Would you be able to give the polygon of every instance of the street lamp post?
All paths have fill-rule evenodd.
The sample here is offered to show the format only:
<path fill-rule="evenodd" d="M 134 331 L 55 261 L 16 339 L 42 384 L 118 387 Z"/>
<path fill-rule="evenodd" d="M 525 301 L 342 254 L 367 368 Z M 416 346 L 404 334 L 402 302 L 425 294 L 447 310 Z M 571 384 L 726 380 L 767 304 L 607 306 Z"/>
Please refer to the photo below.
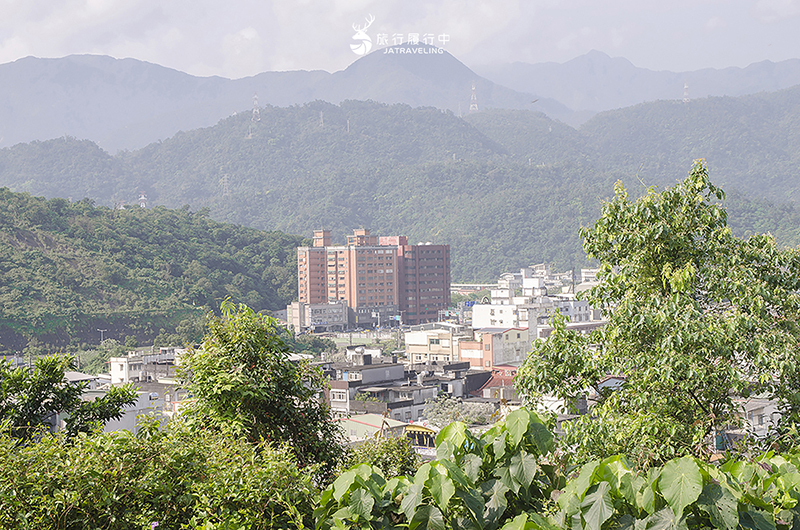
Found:
<path fill-rule="evenodd" d="M 99 329 L 98 327 L 97 331 L 99 331 L 101 335 L 101 345 L 104 341 L 104 333 L 108 331 L 107 329 Z"/>

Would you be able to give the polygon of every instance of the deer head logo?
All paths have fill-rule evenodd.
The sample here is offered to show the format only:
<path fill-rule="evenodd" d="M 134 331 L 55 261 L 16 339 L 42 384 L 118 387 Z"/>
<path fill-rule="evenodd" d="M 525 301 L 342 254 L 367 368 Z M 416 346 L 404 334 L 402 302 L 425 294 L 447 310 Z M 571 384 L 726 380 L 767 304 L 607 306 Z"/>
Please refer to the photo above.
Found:
<path fill-rule="evenodd" d="M 353 28 L 356 33 L 354 34 L 352 38 L 360 42 L 351 44 L 350 47 L 353 52 L 360 56 L 366 55 L 372 49 L 372 40 L 366 33 L 367 30 L 375 20 L 374 16 L 370 15 L 366 18 L 366 24 L 362 27 L 353 23 Z"/>

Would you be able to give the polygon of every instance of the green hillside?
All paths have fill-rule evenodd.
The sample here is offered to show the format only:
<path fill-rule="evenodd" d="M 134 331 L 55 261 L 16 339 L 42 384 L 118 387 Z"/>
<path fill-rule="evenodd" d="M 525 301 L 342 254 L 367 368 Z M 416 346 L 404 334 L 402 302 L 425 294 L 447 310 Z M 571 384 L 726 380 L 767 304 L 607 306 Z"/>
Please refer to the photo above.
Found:
<path fill-rule="evenodd" d="M 76 198 L 86 195 L 101 204 L 133 203 L 143 191 L 153 206 L 208 208 L 210 218 L 257 228 L 306 235 L 316 228 L 331 229 L 339 243 L 353 228 L 366 227 L 381 235 L 406 234 L 411 240 L 451 244 L 454 281 L 489 280 L 506 271 L 547 260 L 562 269 L 587 265 L 576 231 L 597 218 L 601 201 L 612 194 L 613 182 L 621 179 L 635 196 L 651 185 L 668 186 L 685 176 L 694 158 L 707 159 L 713 180 L 729 192 L 730 225 L 738 232 L 772 231 L 786 245 L 798 244 L 798 213 L 792 208 L 799 166 L 795 148 L 800 132 L 800 88 L 739 98 L 712 98 L 684 103 L 663 101 L 600 114 L 578 130 L 531 111 L 489 110 L 461 117 L 435 109 L 352 101 L 336 105 L 320 102 L 284 108 L 261 108 L 260 121 L 252 121 L 250 112 L 234 115 L 209 128 L 183 132 L 141 150 L 109 156 L 89 142 L 67 138 L 0 149 L 0 184 L 45 195 Z"/>
<path fill-rule="evenodd" d="M 800 90 L 799 86 L 772 93 L 762 93 L 739 97 L 717 97 L 688 101 L 659 101 L 599 114 L 582 126 L 581 130 L 604 166 L 628 173 L 638 173 L 648 180 L 662 183 L 675 181 L 675 170 L 687 167 L 687 161 L 705 157 L 715 182 L 727 188 L 734 188 L 756 197 L 764 197 L 783 202 L 800 200 Z"/>
<path fill-rule="evenodd" d="M 0 189 L 0 350 L 22 349 L 30 338 L 56 346 L 99 341 L 98 329 L 109 330 L 105 337 L 120 339 L 130 334 L 141 340 L 151 340 L 162 328 L 170 333 L 200 317 L 226 297 L 262 309 L 279 309 L 296 297 L 295 247 L 303 243 L 303 238 L 215 222 L 203 211 L 131 208 L 123 210 L 95 207 L 87 200 L 72 203 L 60 198 L 50 200 Z"/>

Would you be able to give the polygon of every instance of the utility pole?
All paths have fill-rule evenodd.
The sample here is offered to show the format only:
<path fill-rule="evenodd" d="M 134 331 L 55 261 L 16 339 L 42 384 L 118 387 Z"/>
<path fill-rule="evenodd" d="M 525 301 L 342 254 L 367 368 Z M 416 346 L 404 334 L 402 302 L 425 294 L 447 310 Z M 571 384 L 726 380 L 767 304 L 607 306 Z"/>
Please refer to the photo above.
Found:
<path fill-rule="evenodd" d="M 98 327 L 97 331 L 99 331 L 101 335 L 101 345 L 104 341 L 104 333 L 108 331 L 107 329 L 99 329 Z"/>

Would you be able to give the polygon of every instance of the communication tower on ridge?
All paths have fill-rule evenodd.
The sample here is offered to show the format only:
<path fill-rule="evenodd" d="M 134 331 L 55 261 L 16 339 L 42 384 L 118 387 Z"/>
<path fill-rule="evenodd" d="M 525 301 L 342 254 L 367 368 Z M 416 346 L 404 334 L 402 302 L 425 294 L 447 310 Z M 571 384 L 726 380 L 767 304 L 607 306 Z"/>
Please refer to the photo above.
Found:
<path fill-rule="evenodd" d="M 253 108 L 251 120 L 254 123 L 260 121 L 260 112 L 258 102 L 258 97 L 256 92 L 253 97 Z"/>
<path fill-rule="evenodd" d="M 245 139 L 251 139 L 252 137 L 254 126 L 256 123 L 260 121 L 260 109 L 259 111 L 257 92 L 253 97 L 253 107 L 250 125 L 249 124 L 248 134 Z"/>
<path fill-rule="evenodd" d="M 225 175 L 221 178 L 220 183 L 222 187 L 222 197 L 226 197 L 230 195 L 229 183 L 230 185 L 230 178 L 229 174 L 223 174 Z"/>
<path fill-rule="evenodd" d="M 478 112 L 478 108 L 476 92 L 476 86 L 474 80 L 472 83 L 472 91 L 470 101 L 469 113 L 471 113 Z"/>
<path fill-rule="evenodd" d="M 688 103 L 689 101 L 689 89 L 688 84 L 689 83 L 685 82 L 684 87 L 683 99 L 683 103 Z"/>
<path fill-rule="evenodd" d="M 144 191 L 140 191 L 139 193 L 139 197 L 138 202 L 140 207 L 142 208 L 146 208 L 148 199 Z"/>

